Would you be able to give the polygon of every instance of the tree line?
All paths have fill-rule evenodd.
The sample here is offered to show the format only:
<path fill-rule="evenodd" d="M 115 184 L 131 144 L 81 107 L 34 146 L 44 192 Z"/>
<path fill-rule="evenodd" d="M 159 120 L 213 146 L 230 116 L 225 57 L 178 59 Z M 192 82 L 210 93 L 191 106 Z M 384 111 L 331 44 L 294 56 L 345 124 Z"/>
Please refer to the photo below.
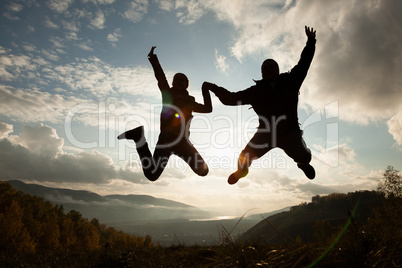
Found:
<path fill-rule="evenodd" d="M 65 214 L 63 205 L 54 205 L 40 197 L 29 195 L 15 189 L 5 182 L 0 182 L 0 252 L 11 252 L 20 254 L 35 253 L 51 250 L 71 250 L 69 249 L 88 251 L 103 248 L 112 248 L 119 249 L 153 247 L 152 237 L 148 235 L 144 237 L 126 233 L 119 231 L 112 227 L 108 227 L 95 218 L 90 221 L 82 216 L 80 212 L 72 210 Z"/>

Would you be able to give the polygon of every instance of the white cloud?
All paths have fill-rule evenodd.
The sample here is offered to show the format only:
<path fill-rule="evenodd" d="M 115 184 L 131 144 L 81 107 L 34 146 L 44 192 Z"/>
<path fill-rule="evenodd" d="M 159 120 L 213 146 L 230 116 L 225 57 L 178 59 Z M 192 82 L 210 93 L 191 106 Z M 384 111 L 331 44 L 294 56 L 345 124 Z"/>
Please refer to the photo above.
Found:
<path fill-rule="evenodd" d="M 47 159 L 51 159 L 55 157 L 62 152 L 62 147 L 64 143 L 63 139 L 59 138 L 56 132 L 56 130 L 48 126 L 41 124 L 34 126 L 24 126 L 20 135 L 18 136 L 10 136 L 9 139 L 13 144 L 18 144 L 23 146 L 27 148 L 31 153 L 43 156 Z"/>
<path fill-rule="evenodd" d="M 47 3 L 48 7 L 52 10 L 58 13 L 62 13 L 66 11 L 73 2 L 73 0 L 49 0 Z"/>
<path fill-rule="evenodd" d="M 60 57 L 59 56 L 55 51 L 49 50 L 43 50 L 43 48 L 40 52 L 43 56 L 49 60 L 54 61 L 59 61 Z"/>
<path fill-rule="evenodd" d="M 4 81 L 9 81 L 13 80 L 14 76 L 10 73 L 8 72 L 4 66 L 0 66 L 0 79 Z"/>
<path fill-rule="evenodd" d="M 332 182 L 325 182 L 319 179 L 323 177 L 322 174 L 313 181 L 305 183 L 300 183 L 295 185 L 295 189 L 301 192 L 300 194 L 304 195 L 306 198 L 315 195 L 324 195 L 334 193 L 345 193 L 364 190 L 375 190 L 378 184 L 378 180 L 381 176 L 381 171 L 375 170 L 371 170 L 367 171 L 365 167 L 363 171 L 367 174 L 361 174 L 349 170 L 353 169 L 344 169 L 349 171 L 341 174 L 345 177 L 344 181 L 335 180 Z"/>
<path fill-rule="evenodd" d="M 175 5 L 176 13 L 180 23 L 188 24 L 192 24 L 193 23 L 202 17 L 206 12 L 205 6 L 206 6 L 209 1 L 187 0 L 179 0 L 175 2 Z"/>
<path fill-rule="evenodd" d="M 133 95 L 154 96 L 159 92 L 156 90 L 148 90 L 155 87 L 155 79 L 152 70 L 149 68 L 141 67 L 129 68 L 123 67 L 115 68 L 97 58 L 92 57 L 87 60 L 82 59 L 76 62 L 71 64 L 55 66 L 53 69 L 47 69 L 45 75 L 53 80 L 57 80 L 65 84 L 72 90 L 82 90 L 99 97 L 108 96 L 113 93 L 128 93 Z"/>
<path fill-rule="evenodd" d="M 73 19 L 78 22 L 77 23 L 79 26 L 80 24 L 79 20 L 83 19 L 92 19 L 93 15 L 89 8 L 75 8 L 70 11 L 72 12 L 67 13 L 66 16 L 68 18 Z M 96 9 L 99 11 L 100 11 L 100 9 Z"/>
<path fill-rule="evenodd" d="M 95 17 L 91 19 L 90 23 L 92 27 L 96 28 L 97 29 L 104 29 L 105 19 L 104 13 L 100 10 L 99 9 L 96 13 Z"/>
<path fill-rule="evenodd" d="M 45 27 L 53 29 L 59 29 L 59 26 L 53 22 L 49 19 L 46 19 L 44 23 Z"/>
<path fill-rule="evenodd" d="M 24 55 L 19 55 L 7 54 L 9 55 L 4 55 L 0 56 L 0 63 L 5 66 L 8 67 L 12 66 L 17 67 L 22 67 L 29 68 L 30 64 L 29 63 L 30 58 L 28 56 Z"/>
<path fill-rule="evenodd" d="M 117 0 L 95 0 L 100 4 L 111 4 L 115 2 Z"/>
<path fill-rule="evenodd" d="M 78 36 L 76 32 L 69 32 L 65 34 L 65 39 L 70 41 L 79 40 Z"/>
<path fill-rule="evenodd" d="M 28 43 L 24 42 L 21 46 L 23 47 L 25 51 L 29 52 L 33 52 L 37 50 L 35 49 L 37 49 L 35 45 Z"/>
<path fill-rule="evenodd" d="M 6 10 L 3 12 L 3 16 L 9 19 L 9 20 L 13 20 L 15 21 L 20 20 L 20 18 L 16 16 L 14 16 L 14 13 L 16 13 L 20 12 L 23 8 L 24 7 L 20 4 L 16 3 L 11 3 L 5 6 Z"/>
<path fill-rule="evenodd" d="M 49 40 L 53 45 L 54 47 L 59 48 L 64 48 L 65 46 L 63 42 L 65 41 L 60 37 L 58 36 L 51 36 L 49 39 Z"/>
<path fill-rule="evenodd" d="M 118 28 L 113 32 L 114 33 L 108 34 L 107 39 L 108 41 L 112 42 L 113 45 L 114 45 L 113 43 L 115 43 L 119 41 L 119 37 L 120 38 L 122 37 L 121 30 L 122 29 Z"/>
<path fill-rule="evenodd" d="M 113 42 L 118 42 L 119 39 L 118 38 L 115 34 L 108 34 L 107 39 L 108 41 Z"/>
<path fill-rule="evenodd" d="M 115 2 L 117 0 L 81 0 L 86 3 L 89 2 L 91 2 L 95 4 L 100 4 L 104 5 L 107 4 L 111 4 Z"/>
<path fill-rule="evenodd" d="M 218 70 L 224 73 L 225 73 L 229 70 L 229 66 L 226 61 L 226 57 L 222 55 L 219 55 L 217 50 L 215 48 L 215 53 L 216 67 Z"/>
<path fill-rule="evenodd" d="M 323 163 L 330 166 L 335 167 L 341 164 L 346 164 L 354 161 L 356 154 L 352 148 L 347 144 L 343 143 L 343 144 L 336 145 L 331 147 L 325 148 L 321 145 L 313 144 L 311 149 L 313 157 L 314 157 Z"/>
<path fill-rule="evenodd" d="M 70 31 L 74 33 L 79 32 L 78 22 L 74 20 L 70 20 L 68 21 L 64 20 L 60 23 L 62 23 L 63 28 Z"/>
<path fill-rule="evenodd" d="M 8 137 L 9 134 L 13 132 L 13 125 L 8 124 L 4 122 L 1 119 L 0 121 L 0 140 L 4 138 Z"/>
<path fill-rule="evenodd" d="M 6 8 L 11 11 L 16 12 L 20 12 L 23 8 L 24 7 L 20 4 L 16 3 L 11 3 L 7 5 Z"/>
<path fill-rule="evenodd" d="M 124 67 L 114 68 L 109 67 L 112 84 L 116 91 L 120 93 L 126 93 L 134 95 L 139 95 L 144 97 L 149 96 L 147 97 L 159 96 L 159 91 L 154 74 L 151 68 L 139 66 L 135 68 L 128 68 Z"/>
<path fill-rule="evenodd" d="M 116 96 L 116 94 L 128 94 L 136 97 L 137 101 L 140 102 L 145 98 L 152 98 L 160 95 L 159 94 L 152 69 L 148 67 L 139 66 L 133 67 L 114 67 L 95 57 L 77 59 L 69 64 L 58 65 L 48 61 L 60 61 L 59 53 L 65 53 L 61 48 L 65 47 L 63 40 L 57 37 L 52 37 L 50 40 L 56 50 L 39 50 L 36 54 L 30 53 L 27 55 L 22 54 L 16 55 L 9 50 L 2 49 L 0 52 L 0 78 L 4 81 L 25 81 L 29 80 L 30 85 L 34 85 L 31 90 L 15 89 L 2 84 L 0 90 L 4 99 L 6 97 L 14 100 L 19 99 L 19 103 L 23 105 L 22 110 L 25 111 L 25 107 L 35 107 L 35 103 L 27 105 L 34 96 L 38 97 L 42 95 L 45 103 L 48 98 L 46 94 L 51 95 L 38 89 L 45 85 L 54 85 L 54 88 L 64 87 L 60 83 L 65 85 L 69 90 L 66 92 L 79 92 L 84 96 L 92 95 L 97 99 L 102 100 L 106 97 Z M 5 104 L 1 110 L 9 110 L 11 116 L 15 116 L 21 120 L 24 116 L 18 110 L 8 109 L 9 105 Z M 35 47 L 27 43 L 21 45 L 34 53 Z M 120 30 L 117 28 L 114 34 L 120 36 Z M 16 90 L 16 94 L 13 98 L 11 92 Z M 44 118 L 55 118 L 49 114 Z M 60 95 L 54 95 L 58 98 L 65 99 Z M 26 117 L 32 119 L 32 116 L 28 115 Z M 37 103 L 43 103 L 39 99 Z M 69 105 L 75 105 L 70 102 Z M 169 76 L 169 72 L 165 73 Z"/>
<path fill-rule="evenodd" d="M 161 9 L 166 11 L 170 11 L 174 9 L 175 3 L 175 1 L 173 0 L 154 0 L 153 2 Z"/>
<path fill-rule="evenodd" d="M 387 122 L 388 128 L 389 133 L 391 134 L 396 142 L 399 146 L 402 146 L 402 112 L 399 112 L 396 114 Z"/>
<path fill-rule="evenodd" d="M 80 98 L 73 96 L 61 95 L 64 94 L 71 94 L 71 90 L 57 90 L 63 94 L 52 94 L 34 89 L 18 89 L 0 84 L 0 100 L 2 104 L 0 107 L 0 114 L 14 121 L 26 123 L 33 122 L 48 122 L 56 124 L 64 123 L 69 113 L 73 111 L 72 123 L 80 122 L 86 125 L 91 126 L 99 127 L 101 120 L 106 120 L 102 127 L 123 131 L 126 128 L 135 127 L 139 124 L 148 126 L 152 116 L 160 103 L 159 99 L 155 100 L 155 104 L 148 102 L 141 102 L 141 92 L 134 92 L 131 81 L 132 77 L 128 78 L 126 86 L 124 80 L 109 81 L 117 87 L 123 89 L 127 86 L 127 91 L 136 96 L 132 102 L 130 100 L 118 100 L 111 98 L 106 102 L 100 100 L 98 102 L 84 98 Z M 81 85 L 79 80 L 77 86 L 84 88 L 88 87 L 92 88 L 91 81 L 99 79 L 95 76 L 86 76 L 88 81 L 83 80 Z M 148 96 L 159 95 L 156 85 L 153 90 L 148 90 Z M 54 79 L 65 79 L 62 74 Z M 155 125 L 148 128 L 154 129 Z M 119 73 L 116 73 L 116 77 L 119 77 Z M 119 119 L 120 115 L 125 118 Z M 70 74 L 66 73 L 64 75 L 67 76 Z M 139 82 L 135 81 L 134 85 Z M 59 74 L 51 74 L 57 76 Z"/>
<path fill-rule="evenodd" d="M 336 149 L 339 156 L 339 161 L 342 163 L 354 162 L 356 154 L 352 148 L 346 144 L 343 144 L 339 145 L 330 150 L 331 151 Z"/>
<path fill-rule="evenodd" d="M 28 25 L 27 28 L 27 32 L 30 33 L 34 33 L 36 31 L 35 27 L 31 26 L 33 25 Z"/>
<path fill-rule="evenodd" d="M 132 22 L 136 23 L 142 20 L 145 14 L 147 14 L 148 10 L 148 0 L 132 0 L 129 4 L 127 9 L 123 14 L 123 18 L 124 18 Z"/>
<path fill-rule="evenodd" d="M 4 12 L 3 15 L 5 17 L 9 19 L 9 20 L 16 21 L 20 20 L 20 18 L 16 16 L 14 16 L 9 12 Z"/>
<path fill-rule="evenodd" d="M 92 45 L 92 41 L 90 40 L 85 41 L 87 42 L 83 42 L 75 44 L 77 47 L 83 50 L 88 51 L 94 51 L 94 49 L 90 46 Z"/>
<path fill-rule="evenodd" d="M 0 85 L 0 99 L 2 104 L 0 107 L 0 114 L 1 114 L 14 120 L 22 122 L 40 122 L 42 121 L 55 123 L 59 123 L 63 121 L 65 115 L 69 109 L 78 103 L 84 101 L 74 97 L 64 97 L 60 95 L 55 95 L 37 90 L 28 90 L 16 89 L 8 86 Z"/>
<path fill-rule="evenodd" d="M 16 55 L 9 53 L 1 55 L 0 56 L 0 77 L 6 81 L 9 81 L 17 78 L 21 73 L 35 70 L 36 66 L 32 65 L 30 57 L 25 55 Z"/>

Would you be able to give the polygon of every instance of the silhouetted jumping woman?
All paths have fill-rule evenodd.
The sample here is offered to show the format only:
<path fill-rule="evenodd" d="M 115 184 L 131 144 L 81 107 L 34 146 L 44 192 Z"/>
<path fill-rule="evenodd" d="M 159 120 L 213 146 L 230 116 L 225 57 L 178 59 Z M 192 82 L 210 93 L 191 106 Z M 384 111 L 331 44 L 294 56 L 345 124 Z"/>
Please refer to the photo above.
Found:
<path fill-rule="evenodd" d="M 268 59 L 264 61 L 261 68 L 262 80 L 256 81 L 256 85 L 242 91 L 233 93 L 223 88 L 208 82 L 204 82 L 203 87 L 208 89 L 215 93 L 222 103 L 226 105 L 241 105 L 250 104 L 259 117 L 259 125 L 257 131 L 241 153 L 238 160 L 238 167 L 237 171 L 231 174 L 228 179 L 228 184 L 234 184 L 241 178 L 247 175 L 252 161 L 261 157 L 273 148 L 278 147 L 284 150 L 287 155 L 294 159 L 298 166 L 310 180 L 315 178 L 315 169 L 309 164 L 312 157 L 310 149 L 307 148 L 302 136 L 303 133 L 299 126 L 297 110 L 299 90 L 306 76 L 314 55 L 316 39 L 316 32 L 308 27 L 305 27 L 305 32 L 308 38 L 307 43 L 301 54 L 301 57 L 297 65 L 288 73 L 284 73 L 280 74 L 277 62 L 272 59 Z"/>
<path fill-rule="evenodd" d="M 173 78 L 172 87 L 169 86 L 163 70 L 154 51 L 155 47 L 154 45 L 148 55 L 148 58 L 153 68 L 155 76 L 158 82 L 158 86 L 162 95 L 162 102 L 163 106 L 160 116 L 160 133 L 153 156 L 144 137 L 144 131 L 143 126 L 137 127 L 122 134 L 117 137 L 119 139 L 132 139 L 136 144 L 137 151 L 140 157 L 144 174 L 149 180 L 154 181 L 158 179 L 166 166 L 170 156 L 174 154 L 180 157 L 191 167 L 194 172 L 200 176 L 206 176 L 209 170 L 207 165 L 199 153 L 194 147 L 189 138 L 190 132 L 189 130 L 192 117 L 192 112 L 204 113 L 208 113 L 212 112 L 212 107 L 210 94 L 207 89 L 202 89 L 204 104 L 197 103 L 194 97 L 190 96 L 187 90 L 189 83 L 188 78 L 183 73 L 176 73 Z"/>

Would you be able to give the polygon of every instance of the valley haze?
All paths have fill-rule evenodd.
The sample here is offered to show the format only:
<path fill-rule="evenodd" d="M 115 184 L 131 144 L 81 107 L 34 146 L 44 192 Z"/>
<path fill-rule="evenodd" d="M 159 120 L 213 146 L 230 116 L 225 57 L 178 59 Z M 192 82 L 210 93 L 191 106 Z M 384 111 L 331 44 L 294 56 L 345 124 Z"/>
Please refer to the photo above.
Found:
<path fill-rule="evenodd" d="M 87 191 L 45 187 L 37 184 L 29 184 L 16 180 L 7 181 L 14 188 L 25 193 L 41 197 L 57 205 L 62 205 L 66 213 L 71 210 L 75 210 L 81 213 L 84 217 L 89 219 L 96 218 L 102 223 L 128 233 L 144 236 L 148 234 L 152 236 L 154 241 L 158 241 L 165 245 L 169 245 L 177 243 L 191 244 L 215 244 L 220 242 L 222 229 L 233 230 L 233 235 L 237 236 L 245 232 L 267 216 L 289 210 L 289 207 L 280 210 L 261 214 L 253 214 L 251 210 L 241 218 L 237 216 L 218 215 L 183 203 L 146 195 L 111 195 L 103 196 Z"/>

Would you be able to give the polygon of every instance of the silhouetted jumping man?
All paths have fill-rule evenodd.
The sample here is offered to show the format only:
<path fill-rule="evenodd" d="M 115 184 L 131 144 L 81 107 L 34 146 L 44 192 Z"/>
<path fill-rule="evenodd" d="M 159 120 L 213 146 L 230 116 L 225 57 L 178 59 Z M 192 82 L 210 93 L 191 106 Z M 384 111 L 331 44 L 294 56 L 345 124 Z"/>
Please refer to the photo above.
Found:
<path fill-rule="evenodd" d="M 292 68 L 290 72 L 280 74 L 277 62 L 272 59 L 268 59 L 264 61 L 261 68 L 262 80 L 256 81 L 256 84 L 247 89 L 234 93 L 208 82 L 204 82 L 203 88 L 208 89 L 215 93 L 222 103 L 226 105 L 243 105 L 250 104 L 259 117 L 259 125 L 257 131 L 241 153 L 238 160 L 238 167 L 237 171 L 231 174 L 228 179 L 228 184 L 234 184 L 241 178 L 247 175 L 252 161 L 261 157 L 273 148 L 278 147 L 284 150 L 288 156 L 292 158 L 309 179 L 314 179 L 315 175 L 315 169 L 309 164 L 312 158 L 311 151 L 307 148 L 302 136 L 303 133 L 299 126 L 297 110 L 299 90 L 306 76 L 314 55 L 316 39 L 316 31 L 306 26 L 305 31 L 308 39 L 306 45 L 301 54 L 301 57 L 297 65 Z"/>
<path fill-rule="evenodd" d="M 176 73 L 173 78 L 172 87 L 169 86 L 163 70 L 154 51 L 155 45 L 148 54 L 148 58 L 153 68 L 155 76 L 158 82 L 158 86 L 162 95 L 162 102 L 163 106 L 160 116 L 160 133 L 153 156 L 144 137 L 144 131 L 143 126 L 137 127 L 122 134 L 117 137 L 119 139 L 130 139 L 135 142 L 137 151 L 140 157 L 144 174 L 149 180 L 154 181 L 158 179 L 166 166 L 170 156 L 174 154 L 183 159 L 192 169 L 197 174 L 201 176 L 207 175 L 209 170 L 207 165 L 199 153 L 194 147 L 189 138 L 190 133 L 189 129 L 191 120 L 193 116 L 191 112 L 208 113 L 212 112 L 212 107 L 210 94 L 208 90 L 202 89 L 204 104 L 197 103 L 194 97 L 190 96 L 187 90 L 189 83 L 188 78 L 183 73 Z"/>

